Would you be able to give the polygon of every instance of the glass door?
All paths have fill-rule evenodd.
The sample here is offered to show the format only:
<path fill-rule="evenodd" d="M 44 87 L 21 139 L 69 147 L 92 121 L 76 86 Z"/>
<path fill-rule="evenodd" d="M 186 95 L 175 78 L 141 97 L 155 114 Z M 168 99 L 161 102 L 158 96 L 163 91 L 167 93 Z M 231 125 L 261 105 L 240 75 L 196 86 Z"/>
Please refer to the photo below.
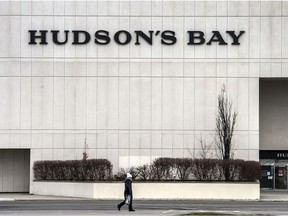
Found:
<path fill-rule="evenodd" d="M 274 166 L 270 165 L 263 165 L 265 166 L 261 166 L 261 173 L 260 186 L 261 188 L 272 189 L 274 188 Z"/>
<path fill-rule="evenodd" d="M 275 189 L 287 189 L 287 166 L 277 166 L 276 164 L 275 169 Z"/>

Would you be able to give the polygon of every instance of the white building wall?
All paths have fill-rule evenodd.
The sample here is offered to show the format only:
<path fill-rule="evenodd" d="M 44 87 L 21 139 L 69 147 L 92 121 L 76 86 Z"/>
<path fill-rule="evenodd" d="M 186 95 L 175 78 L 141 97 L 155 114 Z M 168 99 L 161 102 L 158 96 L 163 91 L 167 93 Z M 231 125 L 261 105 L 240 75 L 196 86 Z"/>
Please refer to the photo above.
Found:
<path fill-rule="evenodd" d="M 214 136 L 217 97 L 223 84 L 227 84 L 227 89 L 235 107 L 239 114 L 234 138 L 235 146 L 235 157 L 250 160 L 259 160 L 259 77 L 287 77 L 288 37 L 286 33 L 288 29 L 288 2 L 270 1 L 259 2 L 255 1 L 130 1 L 61 1 L 20 1 L 4 2 L 0 1 L 0 21 L 1 25 L 0 38 L 0 148 L 31 148 L 31 166 L 35 160 L 81 159 L 85 138 L 89 148 L 88 153 L 90 158 L 108 158 L 113 164 L 115 169 L 151 162 L 155 157 L 189 157 L 200 149 L 199 138 L 204 138 L 209 144 Z M 177 42 L 174 46 L 161 45 L 159 38 L 155 37 L 153 47 L 144 42 L 139 46 L 132 44 L 121 46 L 112 41 L 109 45 L 101 46 L 93 43 L 94 31 L 104 29 L 112 33 L 122 29 L 132 32 L 136 30 L 172 30 L 176 32 Z M 28 29 L 66 30 L 87 30 L 93 37 L 88 45 L 71 46 L 71 35 L 68 44 L 61 46 L 52 44 L 51 37 L 47 37 L 49 45 L 28 45 L 29 39 Z M 215 45 L 187 46 L 187 30 L 199 30 L 210 36 L 212 30 L 219 30 L 222 34 L 227 30 L 246 31 L 240 40 L 241 46 L 221 46 Z"/>

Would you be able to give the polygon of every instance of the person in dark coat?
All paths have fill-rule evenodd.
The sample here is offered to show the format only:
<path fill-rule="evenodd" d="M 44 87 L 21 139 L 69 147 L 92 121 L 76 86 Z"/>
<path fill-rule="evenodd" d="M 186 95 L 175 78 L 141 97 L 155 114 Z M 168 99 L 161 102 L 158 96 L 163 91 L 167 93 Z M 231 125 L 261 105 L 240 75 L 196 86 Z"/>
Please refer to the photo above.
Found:
<path fill-rule="evenodd" d="M 124 198 L 124 199 L 121 203 L 117 205 L 118 210 L 120 211 L 121 207 L 126 203 L 126 200 L 129 194 L 131 197 L 129 205 L 129 211 L 135 211 L 132 207 L 133 194 L 132 191 L 132 175 L 129 173 L 127 173 L 127 176 L 124 183 L 125 183 Z"/>

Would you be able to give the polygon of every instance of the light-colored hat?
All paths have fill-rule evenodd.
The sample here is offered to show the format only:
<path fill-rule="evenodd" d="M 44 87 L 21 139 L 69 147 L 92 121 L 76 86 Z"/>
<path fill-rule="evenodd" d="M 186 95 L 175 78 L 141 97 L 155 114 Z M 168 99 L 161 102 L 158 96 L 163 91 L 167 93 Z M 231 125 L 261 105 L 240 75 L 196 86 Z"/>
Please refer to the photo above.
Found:
<path fill-rule="evenodd" d="M 129 173 L 127 173 L 127 178 L 132 178 L 132 175 Z"/>

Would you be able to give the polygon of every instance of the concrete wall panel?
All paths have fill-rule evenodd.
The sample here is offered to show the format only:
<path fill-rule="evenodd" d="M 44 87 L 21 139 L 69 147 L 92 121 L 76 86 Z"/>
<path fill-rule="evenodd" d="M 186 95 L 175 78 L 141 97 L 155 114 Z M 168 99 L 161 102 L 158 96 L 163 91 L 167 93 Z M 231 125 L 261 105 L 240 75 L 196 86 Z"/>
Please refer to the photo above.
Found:
<path fill-rule="evenodd" d="M 237 145 L 237 157 L 258 161 L 258 150 L 262 143 L 259 139 L 259 77 L 269 77 L 288 78 L 287 53 L 287 3 L 276 1 L 181 1 L 140 1 L 54 2 L 50 1 L 40 2 L 0 2 L 1 23 L 3 28 L 0 44 L 0 87 L 1 91 L 0 126 L 1 148 L 31 148 L 31 161 L 49 159 L 80 159 L 85 136 L 92 156 L 112 159 L 116 171 L 122 166 L 127 167 L 137 163 L 141 164 L 151 161 L 158 156 L 181 156 L 198 155 L 200 149 L 199 140 L 201 136 L 210 142 L 214 135 L 217 96 L 223 84 L 227 85 L 229 96 L 239 114 L 235 134 L 235 141 Z M 70 31 L 67 45 L 58 45 L 52 44 L 51 32 L 47 34 L 48 45 L 29 45 L 29 29 L 66 30 L 87 30 L 91 35 L 91 42 L 86 45 L 72 45 L 73 37 Z M 141 45 L 135 45 L 135 30 L 152 30 L 161 32 L 168 29 L 176 31 L 177 43 L 171 46 L 161 44 L 161 33 L 157 36 L 153 33 L 153 46 L 141 39 Z M 229 45 L 220 47 L 218 44 L 193 46 L 187 44 L 189 30 L 199 30 L 205 33 L 206 42 L 211 39 L 213 30 L 219 30 Z M 119 30 L 125 30 L 131 32 L 132 40 L 129 45 L 117 45 L 113 39 L 114 33 Z M 100 29 L 104 29 L 110 32 L 111 42 L 107 45 L 98 45 L 94 43 L 94 32 Z M 241 46 L 231 46 L 232 39 L 224 32 L 228 30 L 245 31 L 240 40 Z"/>

